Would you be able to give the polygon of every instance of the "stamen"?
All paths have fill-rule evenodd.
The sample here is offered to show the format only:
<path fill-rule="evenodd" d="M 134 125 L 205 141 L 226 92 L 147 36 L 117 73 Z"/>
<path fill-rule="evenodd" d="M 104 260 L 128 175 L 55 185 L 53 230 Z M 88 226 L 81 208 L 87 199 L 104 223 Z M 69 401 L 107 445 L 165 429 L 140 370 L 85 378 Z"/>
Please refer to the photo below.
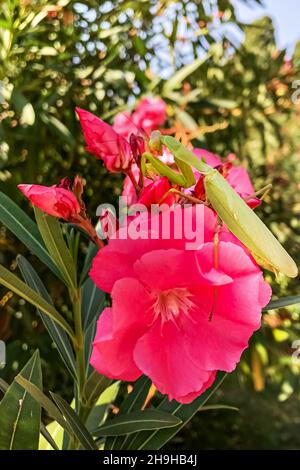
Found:
<path fill-rule="evenodd" d="M 154 302 L 153 304 L 154 316 L 153 323 L 160 316 L 162 320 L 162 324 L 168 321 L 171 321 L 179 328 L 178 320 L 182 314 L 191 320 L 191 321 L 195 322 L 195 320 L 191 317 L 190 313 L 195 307 L 195 303 L 189 298 L 193 295 L 185 288 L 175 288 L 168 290 L 164 291 L 156 292 L 152 294 Z"/>

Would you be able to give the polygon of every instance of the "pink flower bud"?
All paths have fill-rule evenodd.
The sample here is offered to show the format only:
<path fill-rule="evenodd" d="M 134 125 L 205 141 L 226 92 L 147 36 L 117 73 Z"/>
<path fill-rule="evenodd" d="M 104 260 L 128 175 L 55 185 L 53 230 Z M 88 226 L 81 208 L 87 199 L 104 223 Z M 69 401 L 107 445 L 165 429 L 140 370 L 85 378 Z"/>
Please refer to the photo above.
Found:
<path fill-rule="evenodd" d="M 79 203 L 73 193 L 69 190 L 62 187 L 53 186 L 51 187 L 29 184 L 21 184 L 17 186 L 22 192 L 32 203 L 32 204 L 40 209 L 44 212 L 55 217 L 62 218 L 68 221 L 75 221 L 81 210 Z"/>
<path fill-rule="evenodd" d="M 131 165 L 133 159 L 129 143 L 109 125 L 91 113 L 87 111 L 77 107 L 76 111 L 79 117 L 85 140 L 87 144 L 87 151 L 95 155 L 99 159 L 103 160 L 104 163 L 109 171 L 114 172 L 125 172 Z"/>

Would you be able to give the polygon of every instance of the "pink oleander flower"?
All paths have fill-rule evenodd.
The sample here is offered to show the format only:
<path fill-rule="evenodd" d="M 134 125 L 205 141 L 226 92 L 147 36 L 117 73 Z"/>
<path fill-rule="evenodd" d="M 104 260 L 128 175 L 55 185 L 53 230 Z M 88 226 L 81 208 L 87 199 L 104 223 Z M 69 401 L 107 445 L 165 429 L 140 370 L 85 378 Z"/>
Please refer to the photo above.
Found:
<path fill-rule="evenodd" d="M 91 113 L 87 111 L 77 107 L 76 111 L 79 117 L 85 140 L 87 144 L 87 151 L 95 155 L 99 159 L 103 160 L 104 163 L 109 171 L 114 172 L 126 172 L 131 165 L 133 158 L 130 146 L 126 139 L 119 134 L 109 125 Z"/>
<path fill-rule="evenodd" d="M 131 133 L 136 134 L 140 130 L 144 131 L 149 136 L 153 130 L 164 124 L 167 116 L 166 112 L 167 104 L 160 98 L 144 98 L 139 103 L 135 110 L 131 115 L 129 111 L 118 113 L 115 117 L 114 124 L 113 126 L 116 131 L 125 138 L 128 139 Z"/>
<path fill-rule="evenodd" d="M 32 203 L 32 204 L 40 209 L 44 212 L 55 217 L 61 218 L 68 221 L 72 221 L 76 219 L 78 215 L 81 211 L 81 207 L 76 197 L 71 190 L 64 188 L 66 187 L 53 186 L 49 187 L 45 186 L 30 184 L 19 184 L 18 187 L 22 192 Z M 62 184 L 65 184 L 65 180 L 62 180 Z"/>
<path fill-rule="evenodd" d="M 264 281 L 261 270 L 247 251 L 227 229 L 223 228 L 219 234 L 218 263 L 215 264 L 214 236 L 217 217 L 211 209 L 202 206 L 202 218 L 199 225 L 204 231 L 197 249 L 186 250 L 186 237 L 178 239 L 175 234 L 178 227 L 177 211 L 183 211 L 188 220 L 193 220 L 196 208 L 173 207 L 170 211 L 174 217 L 168 240 L 160 236 L 145 239 L 144 235 L 149 231 L 149 214 L 144 213 L 139 223 L 141 238 L 133 240 L 124 236 L 129 229 L 121 228 L 103 249 L 99 251 L 94 259 L 90 275 L 98 287 L 112 294 L 112 307 L 104 310 L 99 319 L 90 363 L 101 373 L 115 379 L 134 381 L 144 373 L 150 378 L 159 391 L 182 403 L 189 403 L 206 390 L 213 382 L 217 370 L 232 372 L 236 366 L 252 334 L 260 325 L 262 309 L 268 302 L 272 293 L 269 285 Z"/>

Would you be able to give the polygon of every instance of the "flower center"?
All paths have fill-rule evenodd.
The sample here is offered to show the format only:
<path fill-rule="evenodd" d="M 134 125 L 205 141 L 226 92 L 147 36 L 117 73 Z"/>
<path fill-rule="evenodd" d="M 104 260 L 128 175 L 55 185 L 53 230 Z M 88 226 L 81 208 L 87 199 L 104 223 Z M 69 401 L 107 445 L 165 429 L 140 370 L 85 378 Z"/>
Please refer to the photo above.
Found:
<path fill-rule="evenodd" d="M 189 299 L 193 296 L 186 288 L 174 288 L 169 290 L 153 293 L 154 301 L 153 307 L 155 316 L 154 319 L 155 320 L 160 316 L 163 323 L 164 323 L 170 320 L 177 324 L 177 320 L 180 314 L 182 314 L 186 316 L 192 320 L 190 315 L 190 311 L 195 308 L 195 304 Z"/>

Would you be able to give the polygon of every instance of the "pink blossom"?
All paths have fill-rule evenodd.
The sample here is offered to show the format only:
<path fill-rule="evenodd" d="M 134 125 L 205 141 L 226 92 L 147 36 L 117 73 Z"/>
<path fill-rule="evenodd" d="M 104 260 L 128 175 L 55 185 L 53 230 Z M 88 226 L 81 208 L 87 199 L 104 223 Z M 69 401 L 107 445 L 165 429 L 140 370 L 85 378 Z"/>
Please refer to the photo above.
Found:
<path fill-rule="evenodd" d="M 142 190 L 138 200 L 138 203 L 145 205 L 146 207 L 150 209 L 152 204 L 158 204 L 163 203 L 171 206 L 175 201 L 174 194 L 170 194 L 166 195 L 171 188 L 170 182 L 169 182 L 168 178 L 164 177 L 160 177 L 157 181 L 152 181 L 146 186 Z"/>
<path fill-rule="evenodd" d="M 87 151 L 95 155 L 99 159 L 103 160 L 108 170 L 112 172 L 124 172 L 131 166 L 132 160 L 132 153 L 129 143 L 109 125 L 91 113 L 87 111 L 77 107 L 76 111 L 79 117 L 85 140 L 87 144 Z"/>
<path fill-rule="evenodd" d="M 233 371 L 254 331 L 260 326 L 261 310 L 269 301 L 272 291 L 263 278 L 261 270 L 246 250 L 226 228 L 221 230 L 218 248 L 218 265 L 215 264 L 215 250 L 213 241 L 216 219 L 212 210 L 202 206 L 203 239 L 197 250 L 186 250 L 186 238 L 177 239 L 174 234 L 175 224 L 172 228 L 170 237 L 166 240 L 161 237 L 135 240 L 114 237 L 95 257 L 90 275 L 96 284 L 112 295 L 112 307 L 105 309 L 99 319 L 96 336 L 93 345 L 91 363 L 99 372 L 112 378 L 133 381 L 143 374 L 148 375 L 160 392 L 182 403 L 189 403 L 211 385 L 218 370 Z M 193 218 L 195 208 L 175 207 L 170 212 L 185 211 L 187 216 Z M 146 213 L 144 221 L 146 231 L 149 223 Z"/>
<path fill-rule="evenodd" d="M 131 115 L 128 111 L 119 113 L 115 117 L 113 126 L 116 132 L 117 132 L 125 138 L 128 139 L 132 133 L 136 134 L 140 131 L 144 131 L 148 136 L 154 130 L 163 125 L 166 119 L 166 103 L 160 98 L 144 98 L 139 103 L 134 112 Z"/>
<path fill-rule="evenodd" d="M 32 203 L 35 206 L 42 210 L 42 211 L 55 217 L 62 218 L 68 221 L 74 220 L 81 210 L 80 204 L 72 191 L 61 187 L 54 186 L 50 187 L 31 184 L 21 184 L 17 186 L 22 192 Z"/>
<path fill-rule="evenodd" d="M 136 125 L 142 128 L 145 132 L 149 134 L 160 126 L 163 125 L 167 117 L 166 110 L 167 104 L 160 98 L 145 98 L 140 101 L 133 115 L 133 119 Z"/>

